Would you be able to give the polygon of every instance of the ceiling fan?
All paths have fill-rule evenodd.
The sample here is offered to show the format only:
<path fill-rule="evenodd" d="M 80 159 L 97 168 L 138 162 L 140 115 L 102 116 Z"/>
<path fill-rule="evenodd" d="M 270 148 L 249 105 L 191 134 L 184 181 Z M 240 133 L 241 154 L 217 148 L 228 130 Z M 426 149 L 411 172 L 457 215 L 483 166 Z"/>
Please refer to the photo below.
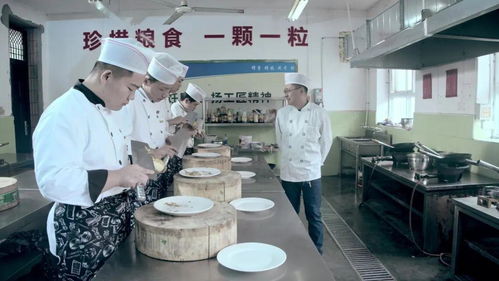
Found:
<path fill-rule="evenodd" d="M 175 21 L 183 15 L 183 14 L 193 12 L 205 12 L 226 13 L 244 13 L 244 9 L 236 9 L 222 8 L 200 7 L 190 7 L 187 2 L 187 0 L 181 0 L 180 5 L 176 5 L 170 2 L 162 0 L 153 0 L 166 6 L 174 9 L 176 11 L 163 23 L 169 25 Z"/>

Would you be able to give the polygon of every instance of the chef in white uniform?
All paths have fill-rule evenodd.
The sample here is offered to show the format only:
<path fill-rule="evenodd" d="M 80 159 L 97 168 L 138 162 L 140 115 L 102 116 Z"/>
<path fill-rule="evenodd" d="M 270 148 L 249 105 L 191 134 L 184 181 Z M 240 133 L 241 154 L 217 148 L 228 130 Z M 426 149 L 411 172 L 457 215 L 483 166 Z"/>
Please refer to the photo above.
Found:
<path fill-rule="evenodd" d="M 102 43 L 100 56 L 88 76 L 51 103 L 42 115 L 33 135 L 34 158 L 36 179 L 41 192 L 44 197 L 54 202 L 47 219 L 47 231 L 50 249 L 54 262 L 53 280 L 89 280 L 116 248 L 129 234 L 133 226 L 133 212 L 140 204 L 136 199 L 134 190 L 129 188 L 147 182 L 149 174 L 154 173 L 137 165 L 128 165 L 127 144 L 124 135 L 111 116 L 114 111 L 120 109 L 134 98 L 135 92 L 143 82 L 151 58 L 148 50 L 142 48 L 133 40 L 105 38 Z"/>
<path fill-rule="evenodd" d="M 323 228 L 320 211 L 321 199 L 321 168 L 329 152 L 332 142 L 332 134 L 328 115 L 325 110 L 314 103 L 310 103 L 307 94 L 310 84 L 309 80 L 305 75 L 297 73 L 286 73 L 284 92 L 288 105 L 278 110 L 275 124 L 277 142 L 280 148 L 280 177 L 286 194 L 297 213 L 300 209 L 300 200 L 302 192 L 309 234 L 317 249 L 322 255 L 323 235 Z"/>
<path fill-rule="evenodd" d="M 198 113 L 194 112 L 197 106 L 201 104 L 206 96 L 205 91 L 198 86 L 192 83 L 189 83 L 186 92 L 181 93 L 179 98 L 176 102 L 171 105 L 171 112 L 173 117 L 181 116 L 186 118 L 188 123 L 196 122 L 199 127 L 203 125 L 201 120 L 198 120 L 197 114 Z M 190 138 L 187 146 L 185 154 L 189 155 L 193 153 L 194 138 Z M 183 155 L 185 152 L 178 152 Z"/>
<path fill-rule="evenodd" d="M 170 125 L 174 125 L 185 122 L 185 118 L 181 117 L 177 118 L 173 118 L 169 112 L 169 104 L 167 98 L 175 87 L 186 67 L 173 57 L 166 53 L 158 53 L 152 60 L 148 68 L 148 72 L 144 81 L 141 86 L 136 92 L 136 99 L 130 102 L 122 111 L 124 117 L 129 119 L 125 121 L 130 125 L 124 126 L 125 133 L 129 134 L 131 139 L 147 143 L 153 149 L 152 153 L 157 158 L 162 158 L 167 155 L 171 157 L 175 154 L 174 148 L 166 144 Z"/>
<path fill-rule="evenodd" d="M 152 150 L 151 152 L 156 158 L 161 159 L 167 156 L 173 158 L 177 150 L 166 142 L 169 133 L 169 127 L 186 121 L 182 115 L 175 118 L 171 117 L 169 103 L 167 98 L 180 82 L 182 77 L 186 73 L 187 67 L 170 55 L 166 53 L 160 53 L 155 55 L 150 64 L 147 71 L 146 77 L 140 88 L 136 92 L 136 98 L 119 112 L 123 130 L 130 139 L 147 143 Z M 165 172 L 159 175 L 156 181 L 151 181 L 145 191 L 149 196 L 155 200 L 166 196 L 167 180 L 170 177 L 168 168 Z M 169 167 L 173 164 L 169 162 Z"/>

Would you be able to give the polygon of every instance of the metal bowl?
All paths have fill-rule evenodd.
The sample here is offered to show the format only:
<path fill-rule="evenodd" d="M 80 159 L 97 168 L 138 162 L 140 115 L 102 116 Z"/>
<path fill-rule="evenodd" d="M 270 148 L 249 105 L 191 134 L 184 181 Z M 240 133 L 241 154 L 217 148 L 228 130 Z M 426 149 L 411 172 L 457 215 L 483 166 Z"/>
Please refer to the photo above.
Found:
<path fill-rule="evenodd" d="M 410 169 L 418 171 L 422 171 L 428 168 L 428 166 L 430 162 L 430 157 L 421 153 L 415 152 L 416 153 L 411 153 L 407 154 L 408 163 Z"/>

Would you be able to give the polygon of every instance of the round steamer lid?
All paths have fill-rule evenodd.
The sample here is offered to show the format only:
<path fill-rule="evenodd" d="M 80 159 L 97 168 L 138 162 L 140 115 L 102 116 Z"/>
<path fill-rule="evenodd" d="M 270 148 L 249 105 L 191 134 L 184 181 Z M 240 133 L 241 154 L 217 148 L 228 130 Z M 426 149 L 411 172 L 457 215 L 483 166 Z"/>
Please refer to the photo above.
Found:
<path fill-rule="evenodd" d="M 8 177 L 0 177 L 0 189 L 6 187 L 10 186 L 17 183 L 17 179 L 16 178 Z"/>

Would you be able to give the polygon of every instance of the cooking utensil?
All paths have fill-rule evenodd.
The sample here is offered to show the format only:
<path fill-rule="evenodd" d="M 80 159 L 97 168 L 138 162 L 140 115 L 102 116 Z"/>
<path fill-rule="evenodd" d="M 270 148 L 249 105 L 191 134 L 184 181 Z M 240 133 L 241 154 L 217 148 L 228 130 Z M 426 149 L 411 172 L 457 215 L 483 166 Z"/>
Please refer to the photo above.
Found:
<path fill-rule="evenodd" d="M 216 158 L 221 156 L 221 154 L 220 153 L 210 152 L 195 152 L 197 153 L 193 153 L 192 156 L 202 158 Z"/>
<path fill-rule="evenodd" d="M 242 179 L 248 179 L 252 177 L 256 176 L 256 173 L 249 171 L 235 171 L 238 172 L 240 174 Z"/>
<path fill-rule="evenodd" d="M 19 181 L 15 178 L 11 177 L 0 177 L 0 211 L 6 210 L 13 207 L 17 206 L 20 201 L 17 182 Z"/>
<path fill-rule="evenodd" d="M 214 202 L 211 200 L 203 197 L 191 196 L 172 196 L 164 198 L 155 201 L 153 205 L 155 209 L 161 212 L 174 216 L 190 216 L 208 211 L 214 206 Z"/>
<path fill-rule="evenodd" d="M 180 171 L 179 174 L 185 177 L 200 178 L 212 177 L 221 174 L 220 170 L 215 168 L 199 167 L 195 167 L 193 168 L 187 168 Z"/>
<path fill-rule="evenodd" d="M 435 155 L 439 155 L 440 154 L 436 151 L 432 149 L 418 141 L 415 143 L 416 147 L 417 147 L 421 150 L 423 150 L 431 153 Z"/>
<path fill-rule="evenodd" d="M 397 166 L 402 163 L 408 163 L 407 154 L 410 153 L 414 152 L 415 143 L 401 143 L 390 145 L 376 139 L 372 139 L 372 141 L 387 147 L 390 148 L 390 153 L 391 153 L 394 164 L 394 166 Z"/>
<path fill-rule="evenodd" d="M 154 165 L 152 157 L 148 152 L 150 149 L 148 144 L 139 141 L 131 140 L 132 158 L 132 164 L 136 164 L 142 167 L 150 170 L 155 171 Z M 136 185 L 137 199 L 142 202 L 146 200 L 145 189 L 144 191 L 145 186 L 141 184 Z M 155 172 L 153 175 L 149 175 L 149 179 L 154 179 L 156 174 Z"/>
<path fill-rule="evenodd" d="M 242 198 L 236 199 L 230 202 L 231 205 L 237 210 L 247 212 L 259 212 L 267 210 L 272 208 L 275 204 L 274 202 L 268 199 L 262 198 L 252 197 L 248 197 L 246 198 Z"/>
<path fill-rule="evenodd" d="M 233 157 L 232 159 L 231 157 L 231 162 L 236 163 L 247 163 L 252 161 L 252 158 L 246 157 Z"/>
<path fill-rule="evenodd" d="M 275 246 L 267 244 L 254 242 L 249 242 L 247 243 L 240 243 L 229 246 L 221 250 L 217 255 L 217 261 L 222 265 L 233 270 L 244 272 L 259 272 L 273 269 L 280 266 L 285 262 L 287 257 L 285 252 L 281 249 Z"/>
<path fill-rule="evenodd" d="M 407 154 L 407 157 L 410 169 L 418 171 L 422 171 L 426 169 L 428 166 L 430 161 L 430 157 L 424 154 L 417 152 L 413 152 L 415 153 L 411 153 Z"/>

